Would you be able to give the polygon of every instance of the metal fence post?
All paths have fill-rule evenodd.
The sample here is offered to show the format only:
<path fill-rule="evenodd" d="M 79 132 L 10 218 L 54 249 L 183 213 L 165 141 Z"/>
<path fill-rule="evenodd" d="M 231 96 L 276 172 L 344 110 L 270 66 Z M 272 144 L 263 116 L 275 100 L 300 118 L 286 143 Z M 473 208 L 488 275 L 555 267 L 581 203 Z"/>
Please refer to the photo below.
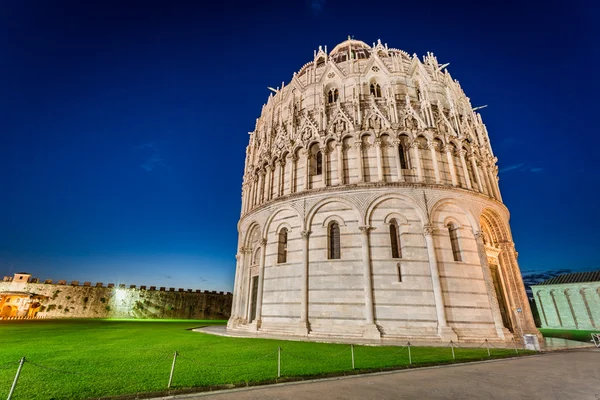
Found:
<path fill-rule="evenodd" d="M 351 344 L 351 353 L 352 367 L 353 371 L 355 368 L 355 363 L 354 350 L 354 346 L 355 345 Z"/>
<path fill-rule="evenodd" d="M 281 376 L 281 347 L 278 347 L 278 378 L 282 377 Z"/>
<path fill-rule="evenodd" d="M 18 369 L 9 393 L 8 396 L 7 400 L 11 400 L 19 378 L 23 365 L 26 360 L 23 356 L 20 360 Z"/>
<path fill-rule="evenodd" d="M 455 354 L 453 341 L 451 339 L 450 343 L 450 347 L 451 345 L 453 359 L 455 360 Z"/>
<path fill-rule="evenodd" d="M 176 360 L 179 352 L 175 351 L 171 370 L 168 384 L 168 388 L 171 388 L 174 372 L 175 364 L 176 366 Z"/>
<path fill-rule="evenodd" d="M 407 343 L 408 351 L 409 361 L 409 365 L 412 365 L 411 349 L 411 345 L 410 342 Z"/>
<path fill-rule="evenodd" d="M 488 340 L 486 338 L 485 341 L 487 349 L 488 356 L 491 357 L 490 349 Z"/>

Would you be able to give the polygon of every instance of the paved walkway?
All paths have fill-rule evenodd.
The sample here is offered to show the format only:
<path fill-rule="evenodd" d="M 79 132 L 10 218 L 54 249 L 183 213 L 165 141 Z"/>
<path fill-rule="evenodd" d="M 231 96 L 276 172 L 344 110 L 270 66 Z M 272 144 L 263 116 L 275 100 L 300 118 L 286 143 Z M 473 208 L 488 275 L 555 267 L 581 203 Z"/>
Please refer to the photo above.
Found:
<path fill-rule="evenodd" d="M 300 400 L 322 400 L 335 399 L 354 400 L 375 399 L 379 400 L 394 399 L 511 399 L 600 400 L 600 350 L 591 350 L 573 350 L 520 358 L 400 371 L 367 375 L 230 390 L 225 392 L 175 396 L 162 398 L 167 399 L 262 400 L 289 399 Z"/>
<path fill-rule="evenodd" d="M 224 325 L 214 325 L 193 329 L 193 331 L 220 336 L 247 338 L 253 338 L 274 339 L 315 342 L 369 344 L 397 346 L 406 344 L 406 341 L 392 340 L 382 340 L 346 339 L 343 341 L 338 341 L 334 338 L 314 337 L 293 337 L 281 335 L 272 335 L 259 334 L 255 332 L 238 332 L 228 331 Z M 564 339 L 554 338 L 546 338 L 545 346 L 543 350 L 549 351 L 579 348 L 594 348 L 592 342 L 588 343 Z M 438 347 L 447 345 L 449 343 L 443 343 L 436 341 L 410 340 L 413 346 L 427 346 Z M 482 342 L 459 342 L 461 347 L 479 347 Z M 500 346 L 512 346 L 512 343 L 505 343 Z"/>

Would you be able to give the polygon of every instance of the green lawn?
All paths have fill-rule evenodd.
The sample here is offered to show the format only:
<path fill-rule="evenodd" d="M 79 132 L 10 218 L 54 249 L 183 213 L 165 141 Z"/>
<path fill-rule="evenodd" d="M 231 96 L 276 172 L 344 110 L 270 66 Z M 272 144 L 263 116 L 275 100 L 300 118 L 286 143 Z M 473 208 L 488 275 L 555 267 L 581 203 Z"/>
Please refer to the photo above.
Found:
<path fill-rule="evenodd" d="M 262 339 L 227 338 L 193 332 L 189 328 L 224 322 L 206 321 L 35 320 L 31 321 L 0 321 L 0 336 L 2 340 L 0 355 L 0 399 L 6 398 L 20 359 L 24 355 L 29 362 L 25 363 L 12 400 L 57 399 L 81 399 L 166 390 L 174 352 L 179 351 L 173 382 L 174 389 L 233 384 L 239 385 L 273 381 L 277 378 L 277 349 L 281 346 L 281 378 L 320 376 L 351 371 L 350 345 L 297 342 Z M 355 346 L 355 365 L 358 370 L 374 370 L 408 366 L 408 350 L 404 347 Z M 453 362 L 450 348 L 411 347 L 413 365 Z M 488 359 L 486 348 L 476 349 L 455 348 L 456 361 Z M 515 355 L 514 349 L 491 349 L 493 358 Z"/>
<path fill-rule="evenodd" d="M 556 329 L 547 329 L 539 328 L 540 331 L 544 337 L 548 337 L 561 338 L 579 341 L 587 342 L 591 342 L 591 333 L 600 333 L 600 330 L 588 331 L 590 330 L 578 330 Z"/>

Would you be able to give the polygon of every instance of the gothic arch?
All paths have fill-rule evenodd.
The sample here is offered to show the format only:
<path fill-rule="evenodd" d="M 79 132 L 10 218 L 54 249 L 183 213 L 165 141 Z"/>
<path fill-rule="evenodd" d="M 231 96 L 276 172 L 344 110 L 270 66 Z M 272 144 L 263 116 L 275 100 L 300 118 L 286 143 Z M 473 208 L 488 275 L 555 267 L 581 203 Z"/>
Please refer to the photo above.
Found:
<path fill-rule="evenodd" d="M 511 234 L 503 220 L 499 214 L 494 210 L 490 208 L 485 208 L 482 212 L 480 216 L 481 229 L 483 229 L 483 225 L 485 225 L 486 231 L 491 234 L 490 241 L 494 243 L 508 242 L 512 241 Z"/>

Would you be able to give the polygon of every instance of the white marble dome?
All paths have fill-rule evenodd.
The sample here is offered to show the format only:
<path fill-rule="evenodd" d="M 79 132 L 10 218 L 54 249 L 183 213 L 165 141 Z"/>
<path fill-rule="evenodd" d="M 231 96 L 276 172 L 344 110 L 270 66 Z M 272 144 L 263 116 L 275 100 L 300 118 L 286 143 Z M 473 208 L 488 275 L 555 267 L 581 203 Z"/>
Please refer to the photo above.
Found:
<path fill-rule="evenodd" d="M 251 331 L 261 335 L 286 335 L 376 341 L 413 340 L 436 341 L 511 340 L 522 333 L 537 333 L 526 296 L 509 227 L 509 212 L 501 200 L 496 163 L 485 126 L 458 83 L 430 52 L 422 59 L 378 42 L 372 46 L 351 38 L 337 45 L 330 53 L 323 47 L 283 87 L 274 89 L 249 135 L 242 189 L 242 205 L 232 314 L 227 327 L 231 332 Z"/>

